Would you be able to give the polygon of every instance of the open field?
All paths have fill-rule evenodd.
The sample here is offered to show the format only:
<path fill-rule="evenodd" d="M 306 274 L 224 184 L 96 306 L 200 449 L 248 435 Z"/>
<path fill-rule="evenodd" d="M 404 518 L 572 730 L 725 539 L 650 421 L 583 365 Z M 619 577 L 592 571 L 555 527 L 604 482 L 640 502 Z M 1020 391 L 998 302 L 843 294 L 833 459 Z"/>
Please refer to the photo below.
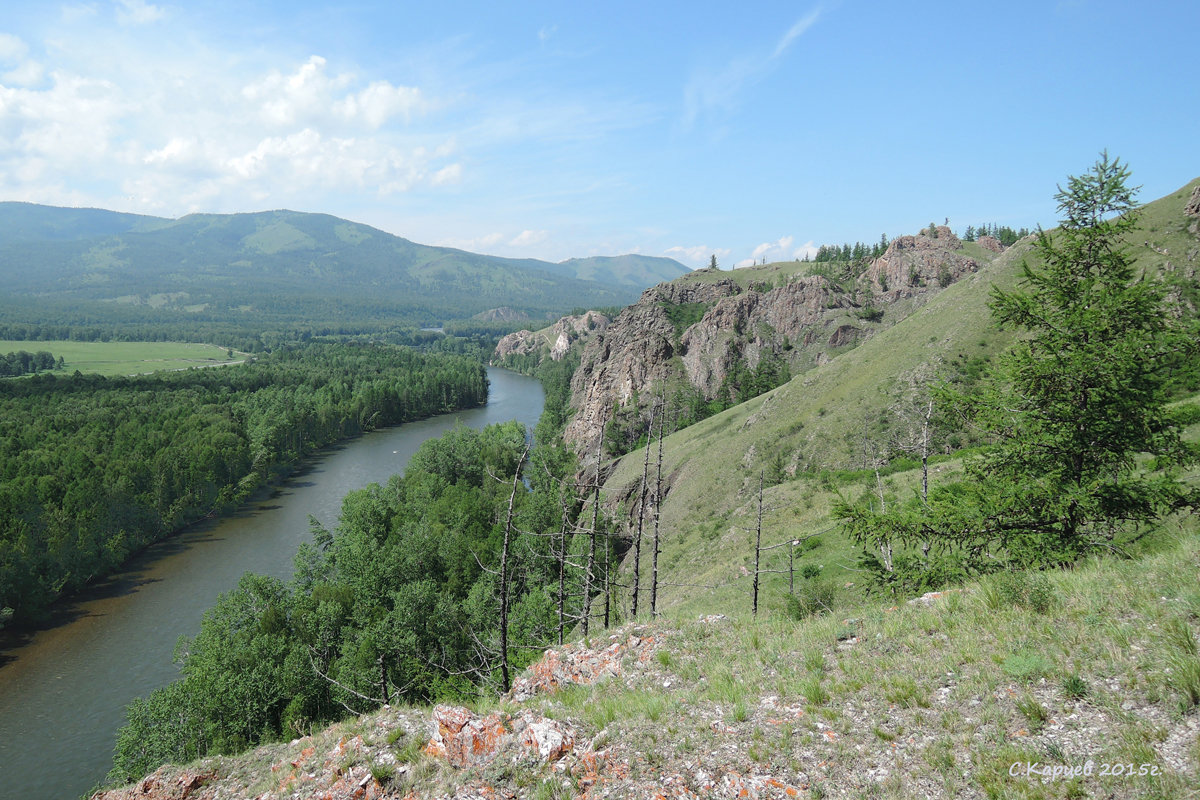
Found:
<path fill-rule="evenodd" d="M 229 351 L 225 348 L 207 344 L 164 342 L 86 342 L 64 341 L 24 341 L 0 340 L 0 354 L 23 350 L 29 352 L 50 351 L 56 358 L 60 356 L 65 360 L 65 373 L 76 371 L 106 375 L 130 375 L 165 370 L 174 370 L 192 367 L 240 363 L 245 355 L 234 351 L 234 358 L 227 358 Z"/>

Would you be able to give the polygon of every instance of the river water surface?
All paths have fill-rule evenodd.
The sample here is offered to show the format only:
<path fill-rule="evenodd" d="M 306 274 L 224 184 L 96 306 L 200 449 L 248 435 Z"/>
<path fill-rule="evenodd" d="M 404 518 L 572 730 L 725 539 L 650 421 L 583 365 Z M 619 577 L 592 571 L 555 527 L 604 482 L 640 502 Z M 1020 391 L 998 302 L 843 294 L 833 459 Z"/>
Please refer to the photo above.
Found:
<path fill-rule="evenodd" d="M 460 422 L 474 428 L 514 419 L 532 427 L 542 411 L 544 396 L 537 380 L 491 367 L 489 399 L 485 407 L 415 422 L 372 433 L 324 450 L 275 492 L 251 502 L 234 515 L 187 529 L 185 533 L 152 547 L 121 574 L 64 610 L 68 621 L 41 632 L 17 648 L 0 652 L 0 797 L 4 800 L 69 800 L 80 797 L 104 777 L 110 767 L 116 731 L 124 722 L 123 709 L 128 703 L 179 676 L 171 657 L 178 636 L 198 634 L 201 617 L 221 593 L 231 590 L 246 571 L 288 579 L 292 573 L 292 560 L 301 542 L 309 539 L 310 514 L 331 530 L 336 526 L 343 495 L 400 472 L 421 443 Z"/>

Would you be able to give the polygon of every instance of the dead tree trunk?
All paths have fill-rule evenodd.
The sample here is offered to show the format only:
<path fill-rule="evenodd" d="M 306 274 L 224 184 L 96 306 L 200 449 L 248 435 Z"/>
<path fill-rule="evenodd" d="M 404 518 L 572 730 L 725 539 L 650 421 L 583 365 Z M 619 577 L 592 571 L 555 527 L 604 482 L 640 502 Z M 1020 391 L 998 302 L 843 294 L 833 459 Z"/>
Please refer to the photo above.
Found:
<path fill-rule="evenodd" d="M 794 595 L 794 549 L 796 542 L 792 541 L 788 546 L 789 568 L 789 594 Z"/>
<path fill-rule="evenodd" d="M 643 534 L 648 485 L 648 471 L 651 446 L 653 438 L 653 428 L 658 405 L 654 404 L 652 408 L 647 431 L 642 479 L 640 491 L 638 521 L 637 531 L 633 544 L 634 552 L 633 571 L 632 604 L 631 615 L 636 619 L 638 613 L 640 585 L 640 553 Z"/>
<path fill-rule="evenodd" d="M 651 605 L 651 616 L 657 616 L 658 560 L 661 551 L 660 542 L 660 530 L 662 486 L 663 435 L 666 415 L 665 398 L 663 398 L 664 407 L 660 415 L 658 445 L 655 497 L 655 514 L 653 540 L 652 566 Z"/>
<path fill-rule="evenodd" d="M 593 483 L 592 501 L 593 509 L 591 525 L 589 532 L 589 547 L 587 564 L 584 576 L 582 627 L 583 637 L 587 637 L 589 632 L 592 600 L 591 593 L 596 560 L 596 531 L 599 519 L 599 510 L 600 468 L 604 437 L 604 430 L 607 424 L 607 418 L 601 426 L 601 433 L 596 446 L 595 467 L 595 473 Z"/>
<path fill-rule="evenodd" d="M 605 630 L 611 626 L 611 551 L 611 544 L 609 535 L 606 533 L 605 537 L 604 556 L 604 624 Z"/>
<path fill-rule="evenodd" d="M 757 520 L 755 540 L 755 553 L 753 583 L 752 616 L 757 616 L 760 575 L 761 543 L 763 507 L 763 487 L 765 470 L 760 470 L 760 480 L 758 492 L 758 501 Z"/>
<path fill-rule="evenodd" d="M 564 643 L 566 588 L 567 540 L 567 529 L 569 522 L 569 516 L 564 504 L 562 516 L 562 523 L 558 539 L 558 585 L 557 608 L 558 618 L 557 639 L 560 646 Z"/>
<path fill-rule="evenodd" d="M 508 560 L 512 530 L 512 521 L 514 512 L 515 498 L 520 481 L 521 469 L 529 451 L 529 445 L 527 444 L 515 468 L 512 489 L 508 504 L 499 571 L 500 575 L 500 643 L 503 692 L 507 693 L 510 688 L 510 675 L 508 657 L 508 595 L 509 591 Z"/>

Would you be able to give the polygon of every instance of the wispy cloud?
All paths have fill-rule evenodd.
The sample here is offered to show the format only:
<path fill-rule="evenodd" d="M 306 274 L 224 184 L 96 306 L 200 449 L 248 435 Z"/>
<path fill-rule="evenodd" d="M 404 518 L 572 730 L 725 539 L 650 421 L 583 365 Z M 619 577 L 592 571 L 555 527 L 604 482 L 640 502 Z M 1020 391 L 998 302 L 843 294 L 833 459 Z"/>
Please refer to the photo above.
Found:
<path fill-rule="evenodd" d="M 816 23 L 820 15 L 820 8 L 816 8 L 807 15 L 798 20 L 780 39 L 773 53 L 773 58 L 778 58 L 784 54 L 790 45 Z"/>
<path fill-rule="evenodd" d="M 760 81 L 776 69 L 785 54 L 795 41 L 815 25 L 822 10 L 818 7 L 798 20 L 782 34 L 773 50 L 765 56 L 755 51 L 734 58 L 717 70 L 702 69 L 693 74 L 684 89 L 684 126 L 691 129 L 701 116 L 726 115 L 736 109 L 741 94 L 749 86 Z"/>
<path fill-rule="evenodd" d="M 148 3 L 143 0 L 117 0 L 116 8 L 118 19 L 122 24 L 143 25 L 163 19 L 167 14 L 162 7 Z"/>

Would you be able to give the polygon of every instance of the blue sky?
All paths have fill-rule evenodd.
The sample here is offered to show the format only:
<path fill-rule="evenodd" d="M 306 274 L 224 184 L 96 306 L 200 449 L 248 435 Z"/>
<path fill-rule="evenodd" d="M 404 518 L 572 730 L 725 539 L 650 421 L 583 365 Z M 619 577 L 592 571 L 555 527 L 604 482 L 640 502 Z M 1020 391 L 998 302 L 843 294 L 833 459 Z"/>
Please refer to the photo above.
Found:
<path fill-rule="evenodd" d="M 1144 201 L 1158 198 L 1200 174 L 1200 88 L 1194 55 L 1200 14 L 1198 2 L 905 3 L 885 2 L 643 3 L 408 3 L 88 2 L 63 4 L 8 0 L 0 17 L 0 199 L 89 206 L 167 216 L 283 208 L 336 214 L 419 241 L 503 255 L 551 259 L 637 252 L 704 266 L 714 252 L 722 265 L 798 257 L 820 245 L 903 234 L 948 217 L 957 231 L 969 224 L 1053 225 L 1055 184 L 1086 169 L 1104 147 L 1130 165 Z"/>

